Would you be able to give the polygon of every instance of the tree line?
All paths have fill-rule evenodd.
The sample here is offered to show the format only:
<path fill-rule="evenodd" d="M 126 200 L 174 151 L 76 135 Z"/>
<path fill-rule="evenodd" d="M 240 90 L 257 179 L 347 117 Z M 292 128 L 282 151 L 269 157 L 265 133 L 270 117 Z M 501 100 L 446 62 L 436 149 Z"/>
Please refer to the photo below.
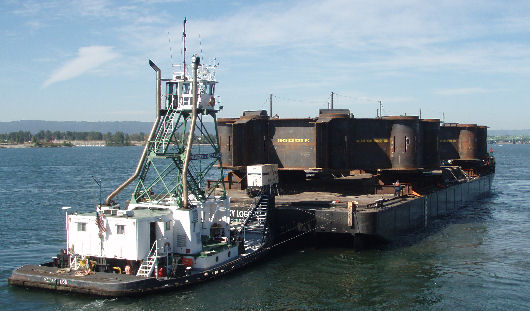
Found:
<path fill-rule="evenodd" d="M 22 131 L 0 134 L 0 143 L 7 144 L 16 144 L 31 143 L 36 144 L 67 143 L 74 141 L 104 141 L 106 146 L 126 146 L 131 145 L 132 142 L 145 142 L 149 136 L 145 133 L 128 134 L 119 131 L 114 133 L 89 132 L 78 132 L 68 131 L 64 132 L 56 131 L 42 130 L 35 134 L 28 131 Z M 197 143 L 205 143 L 209 140 L 215 142 L 214 136 L 210 136 L 208 140 L 207 137 L 202 137 L 194 136 L 193 142 Z M 187 138 L 182 133 L 175 133 L 173 140 L 183 141 Z"/>
<path fill-rule="evenodd" d="M 68 131 L 64 132 L 56 131 L 42 130 L 35 134 L 28 131 L 22 131 L 0 134 L 0 142 L 10 144 L 37 143 L 48 143 L 60 141 L 60 142 L 83 141 L 105 141 L 105 145 L 130 145 L 132 141 L 137 141 L 144 142 L 147 138 L 147 134 L 143 133 L 131 134 L 121 132 L 109 133 L 104 133 L 92 131 L 93 132 L 78 132 Z"/>
<path fill-rule="evenodd" d="M 489 136 L 488 139 L 488 143 L 493 144 L 498 144 L 502 143 L 504 144 L 508 143 L 513 144 L 529 144 L 530 142 L 530 136 L 528 135 L 515 136 L 505 135 L 499 136 L 501 135 L 497 136 Z"/>

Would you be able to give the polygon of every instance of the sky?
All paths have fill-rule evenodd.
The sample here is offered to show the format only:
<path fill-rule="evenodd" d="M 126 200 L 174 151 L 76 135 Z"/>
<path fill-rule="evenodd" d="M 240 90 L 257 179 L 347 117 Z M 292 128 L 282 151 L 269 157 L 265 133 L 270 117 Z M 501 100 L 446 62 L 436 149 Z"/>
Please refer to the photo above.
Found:
<path fill-rule="evenodd" d="M 357 117 L 375 117 L 381 100 L 383 115 L 420 115 L 424 118 L 438 118 L 447 122 L 476 123 L 495 129 L 529 129 L 530 123 L 530 1 L 452 1 L 380 0 L 258 1 L 146 0 L 112 1 L 108 0 L 28 1 L 1 0 L 0 8 L 0 121 L 35 120 L 66 121 L 153 121 L 155 116 L 155 72 L 147 65 L 150 58 L 161 68 L 163 77 L 170 77 L 173 64 L 182 62 L 182 23 L 187 18 L 187 55 L 198 54 L 205 63 L 218 63 L 216 93 L 223 108 L 218 117 L 239 117 L 244 110 L 269 109 L 269 95 L 273 94 L 273 113 L 283 117 L 316 117 L 320 108 L 327 108 L 333 91 L 334 108 L 348 109 Z"/>

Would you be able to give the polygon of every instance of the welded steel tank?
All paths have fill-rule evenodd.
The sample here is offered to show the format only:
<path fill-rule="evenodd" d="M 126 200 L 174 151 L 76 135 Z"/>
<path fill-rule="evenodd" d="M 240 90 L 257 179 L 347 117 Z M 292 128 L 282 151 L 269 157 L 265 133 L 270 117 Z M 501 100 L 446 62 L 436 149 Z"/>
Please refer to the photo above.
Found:
<path fill-rule="evenodd" d="M 439 139 L 439 148 L 440 160 L 444 161 L 452 159 L 458 159 L 459 157 L 458 145 L 460 130 L 457 123 L 443 123 L 440 128 Z"/>
<path fill-rule="evenodd" d="M 233 124 L 233 131 L 234 137 L 233 141 L 234 145 L 234 151 L 233 158 L 234 166 L 245 166 L 259 164 L 268 163 L 268 136 L 267 138 L 268 117 L 265 111 L 247 111 Z"/>
<path fill-rule="evenodd" d="M 458 146 L 459 159 L 466 160 L 477 159 L 477 138 L 476 134 L 477 124 L 458 124 L 459 131 Z"/>
<path fill-rule="evenodd" d="M 423 140 L 423 167 L 427 169 L 435 169 L 440 167 L 439 141 L 440 127 L 440 119 L 422 119 L 420 122 L 420 126 L 422 130 Z"/>
<path fill-rule="evenodd" d="M 316 119 L 309 118 L 305 119 L 282 119 L 270 118 L 268 125 L 268 136 L 270 140 L 270 146 L 268 149 L 268 163 L 277 164 L 279 168 L 284 168 L 297 170 L 317 167 L 316 156 L 316 127 L 315 125 Z"/>
<path fill-rule="evenodd" d="M 480 159 L 485 159 L 488 157 L 487 140 L 487 126 L 477 126 L 477 157 Z"/>
<path fill-rule="evenodd" d="M 221 154 L 221 160 L 223 167 L 233 167 L 233 154 L 234 150 L 233 145 L 233 125 L 239 118 L 218 118 L 217 121 L 217 129 L 218 133 L 219 143 Z"/>
<path fill-rule="evenodd" d="M 245 111 L 240 118 L 218 119 L 218 132 L 221 152 L 222 156 L 221 158 L 223 167 L 241 167 L 258 164 L 268 163 L 268 117 L 265 111 Z"/>
<path fill-rule="evenodd" d="M 349 168 L 368 171 L 378 169 L 391 168 L 391 163 L 389 155 L 389 141 L 391 130 L 391 122 L 384 119 L 356 118 L 351 120 L 351 125 L 350 154 Z"/>
<path fill-rule="evenodd" d="M 321 109 L 315 124 L 316 128 L 316 166 L 320 168 L 343 170 L 349 168 L 350 154 L 351 126 L 352 117 L 347 109 L 340 110 L 336 109 Z"/>
<path fill-rule="evenodd" d="M 416 169 L 422 167 L 422 141 L 419 118 L 416 116 L 390 116 L 382 118 L 391 122 L 392 126 L 390 138 L 390 158 L 393 169 Z"/>

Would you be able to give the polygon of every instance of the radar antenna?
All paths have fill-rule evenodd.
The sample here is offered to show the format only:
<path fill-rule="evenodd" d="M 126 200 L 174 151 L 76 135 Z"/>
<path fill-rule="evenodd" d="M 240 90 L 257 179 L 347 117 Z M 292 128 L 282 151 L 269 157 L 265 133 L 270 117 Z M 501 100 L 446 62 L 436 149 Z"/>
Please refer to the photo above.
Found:
<path fill-rule="evenodd" d="M 186 16 L 183 22 L 183 32 L 182 36 L 183 40 L 183 78 L 186 79 L 186 23 L 187 21 Z"/>
<path fill-rule="evenodd" d="M 170 32 L 168 30 L 168 35 L 169 47 L 170 57 L 170 61 L 171 65 L 173 64 L 172 53 L 171 38 Z"/>

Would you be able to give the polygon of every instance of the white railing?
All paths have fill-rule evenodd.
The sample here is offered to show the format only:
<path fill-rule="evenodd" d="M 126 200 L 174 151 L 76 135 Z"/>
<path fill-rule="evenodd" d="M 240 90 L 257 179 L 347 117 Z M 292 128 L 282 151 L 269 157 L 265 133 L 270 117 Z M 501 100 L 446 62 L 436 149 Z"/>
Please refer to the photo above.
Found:
<path fill-rule="evenodd" d="M 147 256 L 142 263 L 139 269 L 138 268 L 137 276 L 149 277 L 152 273 L 157 262 L 158 258 L 158 245 L 156 240 L 155 240 Z"/>

